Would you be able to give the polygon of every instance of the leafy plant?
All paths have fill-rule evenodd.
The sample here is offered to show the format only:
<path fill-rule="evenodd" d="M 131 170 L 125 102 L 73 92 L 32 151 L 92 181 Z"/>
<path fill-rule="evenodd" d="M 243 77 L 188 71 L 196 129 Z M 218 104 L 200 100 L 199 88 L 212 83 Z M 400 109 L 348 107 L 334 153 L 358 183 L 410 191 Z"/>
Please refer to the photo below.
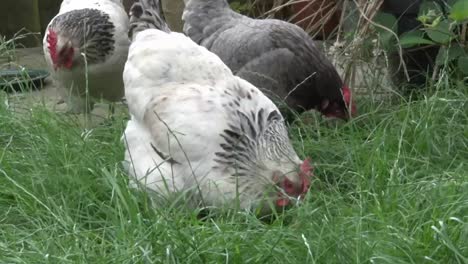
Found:
<path fill-rule="evenodd" d="M 466 37 L 467 33 L 468 11 L 468 0 L 459 0 L 457 1 L 447 1 L 448 11 L 445 10 L 446 6 L 442 6 L 432 1 L 427 1 L 423 2 L 418 18 L 422 25 L 419 29 L 405 33 L 401 35 L 398 43 L 389 30 L 378 30 L 380 34 L 380 39 L 384 48 L 391 52 L 395 50 L 398 44 L 405 48 L 415 48 L 426 45 L 433 45 L 440 46 L 439 52 L 435 61 L 435 74 L 432 76 L 437 76 L 438 70 L 446 66 L 449 71 L 460 81 L 467 80 L 468 72 L 468 42 Z M 397 22 L 396 18 L 388 14 L 378 14 L 377 22 L 390 30 L 395 31 Z"/>
<path fill-rule="evenodd" d="M 241 13 L 242 14 L 247 14 L 250 12 L 251 8 L 250 4 L 246 1 L 241 0 L 239 1 L 229 1 L 230 3 L 231 8 L 237 12 Z"/>

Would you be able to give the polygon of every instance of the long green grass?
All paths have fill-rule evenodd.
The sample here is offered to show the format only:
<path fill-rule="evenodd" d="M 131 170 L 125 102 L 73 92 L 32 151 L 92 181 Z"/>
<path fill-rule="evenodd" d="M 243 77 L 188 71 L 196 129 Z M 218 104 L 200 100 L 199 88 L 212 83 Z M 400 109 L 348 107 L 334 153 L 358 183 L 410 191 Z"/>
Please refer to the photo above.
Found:
<path fill-rule="evenodd" d="M 360 101 L 360 117 L 344 125 L 332 126 L 322 123 L 305 124 L 298 122 L 290 128 L 296 149 L 302 157 L 311 156 L 316 169 L 311 191 L 303 204 L 280 215 L 272 221 L 263 221 L 250 213 L 228 211 L 206 219 L 199 219 L 196 212 L 184 210 L 174 203 L 158 208 L 151 207 L 145 194 L 128 188 L 126 175 L 122 170 L 123 148 L 120 138 L 125 126 L 125 117 L 119 118 L 90 130 L 83 130 L 72 118 L 37 107 L 22 115 L 12 113 L 1 98 L 0 107 L 0 263 L 468 263 L 468 92 L 454 89 L 444 89 L 412 102 L 402 98 L 392 102 Z"/>

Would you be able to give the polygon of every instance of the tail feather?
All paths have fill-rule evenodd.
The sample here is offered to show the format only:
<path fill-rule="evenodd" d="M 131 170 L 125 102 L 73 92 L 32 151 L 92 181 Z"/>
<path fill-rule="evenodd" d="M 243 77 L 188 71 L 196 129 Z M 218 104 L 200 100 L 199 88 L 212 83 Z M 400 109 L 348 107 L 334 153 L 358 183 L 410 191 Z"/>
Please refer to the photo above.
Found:
<path fill-rule="evenodd" d="M 171 32 L 164 18 L 161 7 L 160 0 L 136 0 L 132 6 L 130 10 L 130 23 L 129 36 L 131 40 L 140 32 L 152 28 L 167 32 Z"/>

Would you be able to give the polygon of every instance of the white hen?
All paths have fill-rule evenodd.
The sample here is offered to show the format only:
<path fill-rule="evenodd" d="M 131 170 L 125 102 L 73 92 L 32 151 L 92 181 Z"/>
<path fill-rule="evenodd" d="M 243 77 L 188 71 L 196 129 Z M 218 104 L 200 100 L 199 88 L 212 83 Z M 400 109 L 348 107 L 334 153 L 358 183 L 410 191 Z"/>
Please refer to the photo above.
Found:
<path fill-rule="evenodd" d="M 202 206 L 221 206 L 238 199 L 241 209 L 256 208 L 267 210 L 271 208 L 261 201 L 271 202 L 282 208 L 295 199 L 301 197 L 308 191 L 311 169 L 308 159 L 303 162 L 299 159 L 290 142 L 283 118 L 275 105 L 253 85 L 233 75 L 229 68 L 215 55 L 182 34 L 170 32 L 166 24 L 159 16 L 159 4 L 153 0 L 140 0 L 131 7 L 130 34 L 133 38 L 124 72 L 125 93 L 131 117 L 124 134 L 126 149 L 125 158 L 128 172 L 136 184 L 163 194 L 181 191 L 195 190 L 194 200 Z"/>
<path fill-rule="evenodd" d="M 94 99 L 103 99 L 111 101 L 119 101 L 123 96 L 124 92 L 122 74 L 127 55 L 130 42 L 127 36 L 129 23 L 128 16 L 124 10 L 121 0 L 63 0 L 59 13 L 52 19 L 47 28 L 43 42 L 43 47 L 46 60 L 52 72 L 52 76 L 64 90 L 60 90 L 69 102 L 71 112 L 83 112 L 92 108 Z"/>

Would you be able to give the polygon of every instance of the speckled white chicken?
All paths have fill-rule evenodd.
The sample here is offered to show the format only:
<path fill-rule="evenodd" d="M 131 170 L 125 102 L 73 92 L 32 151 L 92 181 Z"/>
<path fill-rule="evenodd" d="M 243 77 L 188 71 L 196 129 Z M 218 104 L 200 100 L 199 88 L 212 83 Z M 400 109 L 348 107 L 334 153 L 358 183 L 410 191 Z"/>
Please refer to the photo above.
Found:
<path fill-rule="evenodd" d="M 122 76 L 124 65 L 127 58 L 130 42 L 127 36 L 129 23 L 128 16 L 123 7 L 121 0 L 64 0 L 61 5 L 59 13 L 51 21 L 46 30 L 43 45 L 45 57 L 51 71 L 53 79 L 57 82 L 62 89 L 62 95 L 69 105 L 69 111 L 76 113 L 84 112 L 92 108 L 95 100 L 102 99 L 110 101 L 118 101 L 122 99 L 124 92 Z"/>
<path fill-rule="evenodd" d="M 159 15 L 159 3 L 153 0 L 140 0 L 131 7 L 130 34 L 133 40 L 124 72 L 125 94 L 131 116 L 123 137 L 126 145 L 125 164 L 134 184 L 151 190 L 163 195 L 176 192 L 194 193 L 191 201 L 200 206 L 226 206 L 238 199 L 241 209 L 257 208 L 266 213 L 271 209 L 267 204 L 283 207 L 294 203 L 308 191 L 312 170 L 308 159 L 301 161 L 291 145 L 283 118 L 276 106 L 255 87 L 246 81 L 233 75 L 230 69 L 214 54 L 195 43 L 183 34 L 171 32 Z"/>

